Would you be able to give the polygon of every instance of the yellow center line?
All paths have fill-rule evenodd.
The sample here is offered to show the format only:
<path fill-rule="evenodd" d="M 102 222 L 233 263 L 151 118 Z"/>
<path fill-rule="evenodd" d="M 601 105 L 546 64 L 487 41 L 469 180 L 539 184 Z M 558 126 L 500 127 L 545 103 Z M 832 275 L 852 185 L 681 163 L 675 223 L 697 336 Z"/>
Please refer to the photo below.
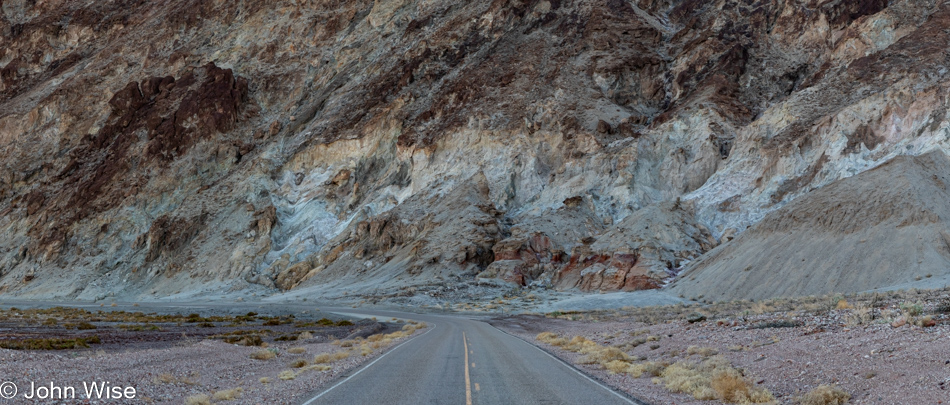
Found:
<path fill-rule="evenodd" d="M 467 344 L 467 339 L 463 331 L 463 343 L 465 351 L 465 367 L 466 401 L 466 405 L 472 405 L 472 400 L 471 383 L 468 358 L 469 352 Z"/>

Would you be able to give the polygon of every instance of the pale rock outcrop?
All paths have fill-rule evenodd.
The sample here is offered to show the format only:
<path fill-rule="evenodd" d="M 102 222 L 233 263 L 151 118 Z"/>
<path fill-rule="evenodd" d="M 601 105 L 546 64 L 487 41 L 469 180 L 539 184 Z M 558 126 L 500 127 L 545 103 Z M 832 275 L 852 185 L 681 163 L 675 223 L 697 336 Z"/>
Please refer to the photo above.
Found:
<path fill-rule="evenodd" d="M 732 241 L 710 252 L 699 260 L 688 265 L 683 277 L 671 288 L 673 292 L 689 297 L 715 301 L 858 292 L 950 275 L 950 240 L 946 231 L 950 225 L 950 158 L 941 150 L 919 156 L 900 156 L 874 169 L 833 183 L 803 196 L 773 212 Z"/>
<path fill-rule="evenodd" d="M 659 287 L 679 266 L 704 254 L 721 239 L 737 238 L 767 215 L 834 182 L 862 173 L 898 156 L 949 149 L 947 105 L 950 5 L 933 0 L 779 1 L 775 0 L 499 1 L 382 0 L 209 2 L 196 0 L 3 2 L 0 18 L 0 241 L 0 293 L 18 297 L 92 299 L 113 293 L 130 299 L 198 295 L 206 288 L 220 291 L 295 289 L 302 295 L 338 296 L 348 292 L 384 295 L 469 284 L 493 276 L 518 284 L 582 290 L 626 290 Z"/>

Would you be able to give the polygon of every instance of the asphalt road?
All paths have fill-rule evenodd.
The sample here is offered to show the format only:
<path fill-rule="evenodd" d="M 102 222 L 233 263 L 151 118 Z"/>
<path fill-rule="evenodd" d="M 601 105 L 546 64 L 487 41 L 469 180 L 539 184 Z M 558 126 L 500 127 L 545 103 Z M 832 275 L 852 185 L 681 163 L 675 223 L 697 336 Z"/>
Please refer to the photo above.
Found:
<path fill-rule="evenodd" d="M 301 405 L 334 404 L 372 405 L 423 404 L 641 404 L 635 400 L 607 388 L 539 349 L 519 339 L 504 333 L 483 322 L 459 317 L 412 314 L 385 311 L 339 310 L 340 314 L 374 316 L 384 319 L 395 317 L 424 321 L 430 326 L 425 332 L 391 350 L 367 365 L 350 371 L 337 381 L 299 399 L 297 403 Z"/>
<path fill-rule="evenodd" d="M 478 320 L 457 316 L 407 313 L 393 311 L 320 307 L 320 313 L 331 312 L 349 316 L 376 317 L 382 321 L 395 317 L 426 322 L 430 326 L 365 365 L 348 371 L 337 380 L 295 400 L 298 405 L 332 404 L 336 405 L 463 404 L 646 404 L 606 387 L 538 348 Z M 117 307 L 101 308 L 98 303 L 21 301 L 2 301 L 1 306 L 35 307 L 68 306 L 92 309 L 173 312 L 212 310 L 224 313 L 243 313 L 254 309 L 272 313 L 295 313 L 314 309 L 314 304 L 292 303 L 212 303 L 207 302 L 143 303 L 141 307 L 124 304 Z"/>

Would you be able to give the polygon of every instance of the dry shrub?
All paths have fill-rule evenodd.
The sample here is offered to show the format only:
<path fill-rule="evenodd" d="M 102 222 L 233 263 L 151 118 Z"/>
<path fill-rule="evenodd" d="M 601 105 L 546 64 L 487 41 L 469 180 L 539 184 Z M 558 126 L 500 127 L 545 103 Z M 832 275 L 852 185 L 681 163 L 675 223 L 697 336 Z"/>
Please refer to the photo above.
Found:
<path fill-rule="evenodd" d="M 583 354 L 585 350 L 590 350 L 599 346 L 598 344 L 584 337 L 580 336 L 576 336 L 568 342 L 563 345 L 563 349 L 574 352 L 579 352 Z"/>
<path fill-rule="evenodd" d="M 212 397 L 216 401 L 229 401 L 237 399 L 241 396 L 243 392 L 243 388 L 239 387 L 230 389 L 218 391 L 214 393 Z"/>
<path fill-rule="evenodd" d="M 738 370 L 734 369 L 724 357 L 718 355 L 708 358 L 699 364 L 680 362 L 673 364 L 662 371 L 661 376 L 666 388 L 673 392 L 687 393 L 700 400 L 710 400 L 717 399 L 729 403 L 747 404 L 752 403 L 770 403 L 774 401 L 772 394 L 763 388 L 756 388 L 747 381 Z"/>
<path fill-rule="evenodd" d="M 259 379 L 259 382 L 263 384 L 267 384 L 272 382 L 272 379 L 268 377 L 263 377 Z"/>
<path fill-rule="evenodd" d="M 192 373 L 192 378 L 184 377 L 186 376 L 177 377 L 172 374 L 168 373 L 163 373 L 152 379 L 153 383 L 158 384 L 160 383 L 165 384 L 172 384 L 179 383 L 181 384 L 194 385 L 198 383 L 193 379 L 198 377 L 197 373 Z"/>
<path fill-rule="evenodd" d="M 302 347 L 296 347 L 288 349 L 288 353 L 295 354 L 302 354 L 306 352 L 306 349 Z"/>
<path fill-rule="evenodd" d="M 211 400 L 209 396 L 205 394 L 200 394 L 196 395 L 190 396 L 185 399 L 185 405 L 211 405 Z"/>
<path fill-rule="evenodd" d="M 543 332 L 536 335 L 536 340 L 543 342 L 552 346 L 562 346 L 569 342 L 566 339 L 558 337 L 559 336 L 555 334 L 550 332 Z"/>
<path fill-rule="evenodd" d="M 716 393 L 717 397 L 728 403 L 738 403 L 750 397 L 750 387 L 748 382 L 739 375 L 727 372 L 721 371 L 715 374 L 712 379 L 710 384 L 712 388 Z"/>
<path fill-rule="evenodd" d="M 315 356 L 313 360 L 313 364 L 329 364 L 349 357 L 350 353 L 346 351 L 341 351 L 330 354 L 324 353 Z"/>
<path fill-rule="evenodd" d="M 298 335 L 298 340 L 305 340 L 312 339 L 313 337 L 312 333 L 308 331 L 304 331 Z"/>
<path fill-rule="evenodd" d="M 372 350 L 368 345 L 364 344 L 360 346 L 360 352 L 361 356 L 366 356 L 372 353 Z"/>
<path fill-rule="evenodd" d="M 169 384 L 177 382 L 178 380 L 174 375 L 167 373 L 162 373 L 152 379 L 155 384 L 160 383 Z"/>
<path fill-rule="evenodd" d="M 346 341 L 342 341 L 339 345 L 341 347 L 347 348 L 352 347 L 355 342 L 352 340 L 344 340 Z"/>
<path fill-rule="evenodd" d="M 718 354 L 718 350 L 708 347 L 689 346 L 686 351 L 687 355 L 692 355 L 697 354 L 704 358 L 712 356 Z"/>
<path fill-rule="evenodd" d="M 847 404 L 851 396 L 839 387 L 831 385 L 822 385 L 810 391 L 797 400 L 798 404 L 803 405 L 842 405 Z"/>
<path fill-rule="evenodd" d="M 582 361 L 589 364 L 594 363 L 605 365 L 610 362 L 619 360 L 622 361 L 629 361 L 631 357 L 616 347 L 600 347 L 594 348 L 592 347 L 585 350 L 589 355 Z"/>
<path fill-rule="evenodd" d="M 315 364 L 306 367 L 301 370 L 304 371 L 309 371 L 313 370 L 324 371 L 328 371 L 332 369 L 332 366 L 327 365 L 323 364 Z"/>
<path fill-rule="evenodd" d="M 304 367 L 308 365 L 307 361 L 302 359 L 299 359 L 289 364 L 290 367 L 295 368 L 300 368 Z"/>
<path fill-rule="evenodd" d="M 233 342 L 236 344 L 244 346 L 255 346 L 266 347 L 266 344 L 259 335 L 253 335 L 249 336 L 245 336 Z M 228 339 L 224 340 L 228 342 Z"/>
<path fill-rule="evenodd" d="M 933 326 L 935 325 L 935 321 L 934 321 L 932 316 L 928 315 L 928 316 L 921 317 L 916 319 L 914 323 L 914 324 L 918 326 L 925 327 Z"/>
<path fill-rule="evenodd" d="M 876 317 L 873 308 L 862 306 L 858 306 L 847 318 L 847 325 L 851 327 L 862 325 L 870 324 L 874 321 Z"/>
<path fill-rule="evenodd" d="M 283 370 L 285 371 L 281 371 L 278 375 L 278 378 L 282 380 L 292 380 L 296 378 L 296 373 L 292 370 Z"/>
<path fill-rule="evenodd" d="M 620 348 L 624 350 L 631 350 L 641 345 L 646 343 L 647 341 L 645 337 L 639 337 L 632 340 L 622 344 L 618 346 Z"/>
<path fill-rule="evenodd" d="M 712 389 L 710 376 L 705 374 L 700 371 L 692 364 L 688 363 L 678 362 L 668 367 L 662 371 L 661 376 L 666 388 L 673 392 L 680 392 L 690 394 L 695 398 L 701 400 L 711 400 L 716 399 L 716 392 Z"/>
<path fill-rule="evenodd" d="M 350 355 L 350 353 L 346 351 L 339 351 L 341 352 L 337 352 L 332 355 L 331 356 L 331 361 L 334 362 L 348 358 Z"/>
<path fill-rule="evenodd" d="M 660 362 L 645 362 L 633 364 L 625 371 L 630 375 L 636 378 L 640 378 L 645 374 L 655 377 L 659 377 L 662 373 L 669 365 L 668 363 Z"/>
<path fill-rule="evenodd" d="M 841 299 L 837 302 L 836 307 L 836 309 L 840 310 L 851 309 L 853 308 L 851 304 L 846 300 L 845 299 Z"/>
<path fill-rule="evenodd" d="M 604 366 L 610 374 L 626 373 L 630 366 L 630 363 L 622 360 L 616 360 L 606 363 Z"/>
<path fill-rule="evenodd" d="M 250 357 L 257 360 L 269 360 L 275 358 L 276 354 L 272 351 L 268 350 L 260 350 L 251 354 Z"/>

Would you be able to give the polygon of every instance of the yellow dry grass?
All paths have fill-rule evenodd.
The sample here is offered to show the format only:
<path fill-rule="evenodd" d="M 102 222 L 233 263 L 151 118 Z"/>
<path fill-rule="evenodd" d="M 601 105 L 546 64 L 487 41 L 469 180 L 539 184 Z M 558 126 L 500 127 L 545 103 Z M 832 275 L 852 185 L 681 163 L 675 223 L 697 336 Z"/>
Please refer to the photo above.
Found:
<path fill-rule="evenodd" d="M 718 354 L 718 350 L 708 347 L 689 346 L 686 351 L 687 355 L 692 355 L 697 354 L 704 358 L 712 356 Z"/>
<path fill-rule="evenodd" d="M 630 368 L 631 364 L 625 361 L 621 360 L 615 360 L 610 362 L 609 362 L 604 366 L 607 371 L 611 374 L 616 374 L 625 373 Z"/>
<path fill-rule="evenodd" d="M 639 378 L 646 374 L 655 377 L 660 376 L 661 374 L 669 365 L 668 363 L 660 362 L 644 362 L 640 363 L 631 364 L 626 371 L 631 377 Z"/>
<path fill-rule="evenodd" d="M 276 354 L 272 351 L 268 350 L 260 350 L 251 354 L 250 357 L 257 360 L 269 360 L 275 358 Z"/>
<path fill-rule="evenodd" d="M 296 378 L 296 373 L 292 370 L 283 370 L 285 371 L 282 371 L 278 374 L 278 378 L 282 380 L 292 380 Z"/>
<path fill-rule="evenodd" d="M 211 400 L 209 396 L 205 394 L 200 394 L 196 395 L 190 396 L 185 399 L 185 405 L 211 405 Z"/>
<path fill-rule="evenodd" d="M 315 364 L 329 364 L 341 360 L 348 358 L 350 355 L 350 353 L 346 351 L 341 351 L 333 353 L 325 353 L 319 354 L 315 356 L 312 362 Z"/>
<path fill-rule="evenodd" d="M 565 339 L 553 333 L 549 332 L 543 332 L 536 335 L 536 340 L 543 342 L 552 346 L 562 346 L 569 342 Z"/>
<path fill-rule="evenodd" d="M 301 370 L 302 371 L 309 371 L 313 370 L 322 371 L 327 371 L 332 369 L 332 366 L 324 364 L 314 364 L 306 367 Z"/>
<path fill-rule="evenodd" d="M 585 354 L 589 351 L 601 346 L 596 343 L 584 337 L 580 336 L 576 336 L 562 346 L 562 348 L 566 350 L 578 353 Z"/>
<path fill-rule="evenodd" d="M 625 353 L 621 350 L 615 347 L 606 347 L 597 345 L 599 346 L 588 346 L 581 352 L 588 354 L 582 361 L 582 363 L 591 364 L 600 364 L 606 366 L 607 363 L 618 360 L 622 361 L 626 361 L 630 360 L 630 356 Z"/>
<path fill-rule="evenodd" d="M 851 397 L 848 393 L 836 386 L 830 385 L 822 385 L 810 391 L 798 399 L 797 403 L 801 405 L 842 405 L 847 404 Z"/>
<path fill-rule="evenodd" d="M 153 382 L 158 383 L 170 384 L 173 383 L 177 382 L 177 377 L 171 374 L 167 373 L 162 373 L 154 378 L 153 377 Z"/>
<path fill-rule="evenodd" d="M 218 391 L 213 394 L 212 397 L 215 401 L 229 401 L 239 399 L 243 392 L 243 388 L 238 387 L 230 389 Z"/>
<path fill-rule="evenodd" d="M 293 354 L 302 354 L 306 352 L 306 349 L 302 347 L 296 347 L 288 349 L 288 353 Z"/>
<path fill-rule="evenodd" d="M 669 366 L 660 373 L 660 378 L 666 388 L 673 392 L 680 392 L 688 394 L 699 400 L 720 400 L 727 403 L 749 404 L 760 403 L 774 403 L 774 398 L 768 390 L 755 387 L 723 357 L 717 355 L 709 358 L 698 364 L 683 362 L 679 362 Z"/>
<path fill-rule="evenodd" d="M 174 384 L 178 383 L 181 384 L 194 385 L 198 383 L 193 379 L 198 377 L 194 372 L 190 378 L 184 376 L 178 377 L 172 374 L 168 373 L 162 373 L 153 378 L 153 382 L 157 384 L 161 383 L 164 384 Z"/>
<path fill-rule="evenodd" d="M 339 351 L 341 352 L 337 352 L 332 355 L 331 356 L 331 361 L 334 362 L 348 358 L 350 356 L 350 352 L 344 351 Z"/>

